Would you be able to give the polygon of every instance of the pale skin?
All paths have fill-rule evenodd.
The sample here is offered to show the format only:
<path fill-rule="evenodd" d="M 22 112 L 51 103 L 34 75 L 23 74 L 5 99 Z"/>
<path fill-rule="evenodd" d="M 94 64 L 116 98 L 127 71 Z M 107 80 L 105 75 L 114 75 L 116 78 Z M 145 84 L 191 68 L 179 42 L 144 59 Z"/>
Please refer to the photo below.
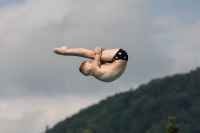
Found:
<path fill-rule="evenodd" d="M 84 65 L 83 70 L 83 74 L 85 75 L 89 75 L 93 76 L 97 79 L 104 82 L 111 82 L 117 79 L 122 75 L 125 70 L 127 65 L 127 61 L 123 60 L 116 60 L 114 61 L 112 60 L 114 56 L 119 50 L 119 48 L 113 49 L 105 49 L 101 47 L 97 47 L 93 50 L 91 50 L 83 48 L 77 48 L 71 49 L 66 46 L 64 46 L 60 48 L 54 48 L 54 52 L 57 54 L 67 56 L 75 56 L 82 57 L 94 60 L 92 61 L 87 60 Z"/>

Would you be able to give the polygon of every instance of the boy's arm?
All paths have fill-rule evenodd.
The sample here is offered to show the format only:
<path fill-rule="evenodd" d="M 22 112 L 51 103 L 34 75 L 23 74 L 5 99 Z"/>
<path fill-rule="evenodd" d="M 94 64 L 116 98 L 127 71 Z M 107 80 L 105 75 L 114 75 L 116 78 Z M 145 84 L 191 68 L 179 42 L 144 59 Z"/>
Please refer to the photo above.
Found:
<path fill-rule="evenodd" d="M 92 71 L 95 77 L 96 76 L 97 77 L 103 74 L 104 72 L 100 69 L 99 64 L 100 59 L 101 57 L 102 51 L 103 49 L 99 47 L 98 46 L 98 50 L 94 53 L 96 53 L 95 58 L 92 65 Z"/>
<path fill-rule="evenodd" d="M 94 50 L 95 55 L 100 52 L 101 52 L 101 56 L 102 55 L 102 51 L 105 50 L 104 48 L 100 47 L 96 47 Z M 104 61 L 99 60 L 100 65 L 105 64 L 107 63 Z M 100 58 L 101 58 L 101 57 L 100 56 Z"/>

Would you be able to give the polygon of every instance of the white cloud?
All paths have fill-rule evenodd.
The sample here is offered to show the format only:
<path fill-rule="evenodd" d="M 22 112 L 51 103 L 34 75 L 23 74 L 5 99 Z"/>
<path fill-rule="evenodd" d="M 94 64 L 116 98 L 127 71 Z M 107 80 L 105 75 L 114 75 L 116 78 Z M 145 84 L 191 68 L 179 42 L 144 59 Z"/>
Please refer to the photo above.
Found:
<path fill-rule="evenodd" d="M 70 96 L 56 97 L 51 98 L 49 97 L 44 97 L 32 98 L 26 99 L 22 98 L 15 100 L 7 100 L 9 101 L 0 100 L 0 121 L 1 127 L 0 131 L 6 133 L 12 132 L 21 133 L 29 132 L 30 133 L 37 133 L 41 132 L 45 130 L 45 126 L 47 125 L 51 127 L 55 125 L 58 121 L 63 120 L 66 118 L 66 113 L 68 117 L 75 113 L 78 113 L 79 110 L 93 104 L 99 100 L 99 98 L 75 96 L 69 95 Z"/>
<path fill-rule="evenodd" d="M 121 85 L 122 81 L 107 84 L 103 84 L 92 77 L 87 78 L 81 75 L 78 71 L 78 67 L 82 59 L 71 57 L 63 57 L 56 55 L 52 52 L 52 48 L 68 44 L 71 47 L 80 47 L 93 48 L 96 46 L 101 45 L 107 48 L 120 47 L 122 42 L 126 41 L 127 44 L 123 43 L 123 47 L 127 48 L 133 39 L 132 30 L 137 34 L 136 28 L 139 23 L 138 19 L 140 12 L 140 7 L 134 4 L 138 2 L 123 1 L 76 1 L 56 0 L 58 1 L 44 0 L 37 1 L 33 0 L 27 0 L 24 4 L 10 6 L 12 7 L 1 8 L 0 17 L 0 58 L 1 64 L 0 73 L 0 91 L 1 99 L 0 122 L 3 127 L 0 132 L 9 133 L 7 132 L 24 133 L 39 132 L 45 128 L 46 124 L 51 126 L 66 117 L 76 112 L 81 108 L 93 103 L 102 98 L 115 92 L 119 92 L 123 85 Z M 75 97 L 71 94 L 79 95 Z M 127 77 L 123 76 L 122 79 Z M 127 89 L 132 85 L 130 84 Z"/>
<path fill-rule="evenodd" d="M 175 14 L 173 15 L 162 16 L 156 19 L 155 20 L 156 26 L 157 24 L 161 30 L 162 28 L 160 35 L 157 35 L 155 39 L 157 42 L 165 48 L 166 48 L 165 53 L 167 53 L 172 59 L 173 57 L 173 64 L 169 64 L 170 67 L 171 65 L 171 69 L 170 71 L 174 73 L 181 72 L 189 71 L 191 69 L 196 69 L 194 68 L 200 65 L 200 61 L 198 57 L 199 52 L 200 48 L 199 42 L 200 42 L 199 34 L 200 24 L 200 19 L 193 14 Z"/>
<path fill-rule="evenodd" d="M 149 40 L 148 33 L 149 35 L 148 25 L 141 20 L 139 14 L 143 14 L 142 5 L 139 5 L 137 1 L 132 2 L 128 1 L 88 1 L 82 2 L 78 1 L 74 2 L 61 0 L 57 1 L 46 1 L 48 0 L 36 1 L 30 0 L 21 5 L 13 6 L 9 8 L 3 9 L 0 15 L 1 23 L 0 33 L 2 36 L 1 44 L 3 45 L 1 51 L 1 75 L 7 81 L 3 81 L 4 88 L 17 88 L 22 88 L 23 90 L 36 88 L 41 90 L 41 88 L 49 88 L 49 86 L 54 86 L 54 84 L 48 84 L 48 82 L 54 82 L 59 79 L 61 83 L 54 83 L 61 85 L 57 87 L 62 87 L 65 81 L 66 81 L 63 76 L 56 77 L 64 72 L 73 73 L 78 69 L 79 62 L 74 61 L 82 61 L 82 59 L 69 58 L 65 58 L 55 55 L 52 51 L 53 47 L 69 44 L 69 47 L 79 47 L 94 48 L 95 46 L 102 45 L 107 48 L 122 47 L 128 50 L 130 49 L 130 57 L 133 56 L 135 58 L 139 50 L 144 48 L 146 41 L 139 39 L 144 36 L 147 41 Z M 139 25 L 145 29 L 136 30 Z M 70 62 L 70 65 L 66 67 L 67 64 L 63 61 Z M 76 78 L 80 77 L 80 82 L 82 77 L 75 75 Z M 74 80 L 69 79 L 71 83 Z M 149 45 L 147 48 L 151 48 Z M 78 66 L 76 68 L 72 66 Z"/>

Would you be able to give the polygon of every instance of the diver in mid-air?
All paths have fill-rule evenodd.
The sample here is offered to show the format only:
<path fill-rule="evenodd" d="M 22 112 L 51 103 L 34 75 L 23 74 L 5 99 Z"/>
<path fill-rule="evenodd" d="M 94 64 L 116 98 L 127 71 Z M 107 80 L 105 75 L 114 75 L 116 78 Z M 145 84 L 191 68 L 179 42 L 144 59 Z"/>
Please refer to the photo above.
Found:
<path fill-rule="evenodd" d="M 118 48 L 114 49 L 105 49 L 101 47 L 96 47 L 94 50 L 94 51 L 83 48 L 80 48 L 70 49 L 66 46 L 64 46 L 60 48 L 54 48 L 54 51 L 56 54 L 68 56 L 75 56 L 88 58 L 94 60 L 92 61 L 88 61 L 90 60 L 85 61 L 81 64 L 79 69 L 82 74 L 86 76 L 92 75 L 93 76 L 97 79 L 104 82 L 111 82 L 117 79 L 122 75 L 126 68 L 128 59 L 128 54 L 123 50 Z"/>

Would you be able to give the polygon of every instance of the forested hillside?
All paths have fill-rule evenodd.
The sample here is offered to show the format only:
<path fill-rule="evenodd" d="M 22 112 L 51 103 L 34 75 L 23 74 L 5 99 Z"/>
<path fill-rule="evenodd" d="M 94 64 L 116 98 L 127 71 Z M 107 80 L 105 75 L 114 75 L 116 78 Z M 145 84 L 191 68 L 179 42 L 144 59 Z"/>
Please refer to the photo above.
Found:
<path fill-rule="evenodd" d="M 180 124 L 180 133 L 200 133 L 200 67 L 195 70 L 187 74 L 178 74 L 173 76 L 169 76 L 161 79 L 157 79 L 153 80 L 146 85 L 142 85 L 135 90 L 132 90 L 109 97 L 105 100 L 103 100 L 97 104 L 82 110 L 77 114 L 59 123 L 45 133 L 164 133 L 168 118 L 169 115 L 173 115 L 176 116 L 178 124 Z"/>

